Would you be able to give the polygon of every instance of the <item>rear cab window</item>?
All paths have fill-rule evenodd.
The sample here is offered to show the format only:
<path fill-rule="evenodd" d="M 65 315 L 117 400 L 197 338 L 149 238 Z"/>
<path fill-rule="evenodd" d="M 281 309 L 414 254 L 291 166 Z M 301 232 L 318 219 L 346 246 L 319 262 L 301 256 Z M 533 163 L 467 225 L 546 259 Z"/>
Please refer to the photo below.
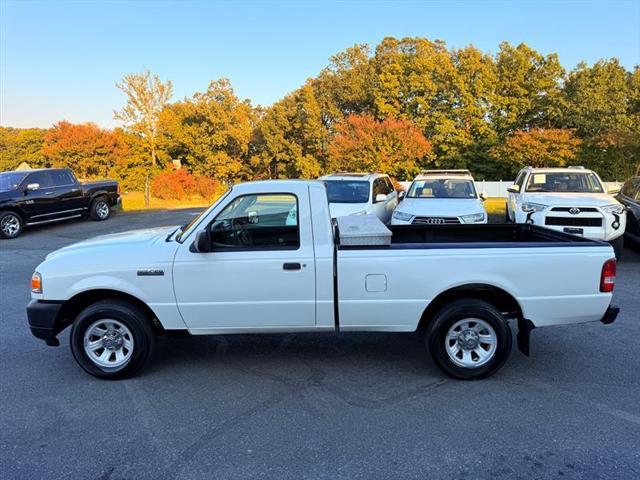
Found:
<path fill-rule="evenodd" d="M 53 186 L 59 187 L 62 186 L 70 186 L 75 185 L 75 179 L 69 170 L 54 170 L 50 172 Z"/>

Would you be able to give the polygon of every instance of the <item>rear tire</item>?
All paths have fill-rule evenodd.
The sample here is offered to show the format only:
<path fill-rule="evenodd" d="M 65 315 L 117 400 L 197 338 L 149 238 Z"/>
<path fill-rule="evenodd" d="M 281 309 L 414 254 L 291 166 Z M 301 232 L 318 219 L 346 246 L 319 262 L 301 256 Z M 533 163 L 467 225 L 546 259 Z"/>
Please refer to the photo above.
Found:
<path fill-rule="evenodd" d="M 512 335 L 508 324 L 500 312 L 490 303 L 472 298 L 457 300 L 443 307 L 435 313 L 425 333 L 425 342 L 435 363 L 447 374 L 458 379 L 473 380 L 489 377 L 497 372 L 506 362 L 512 347 Z"/>
<path fill-rule="evenodd" d="M 153 357 L 156 347 L 156 334 L 151 325 L 151 320 L 143 310 L 128 302 L 114 299 L 100 301 L 89 306 L 82 310 L 75 320 L 71 329 L 70 344 L 73 355 L 80 367 L 91 375 L 104 379 L 121 379 L 133 376 Z"/>
<path fill-rule="evenodd" d="M 17 237 L 21 234 L 23 227 L 23 221 L 20 215 L 12 211 L 6 211 L 4 212 L 0 212 L 0 238 L 7 239 L 12 239 Z"/>
<path fill-rule="evenodd" d="M 89 212 L 91 220 L 102 221 L 106 220 L 110 217 L 111 213 L 111 207 L 107 198 L 101 195 L 92 201 Z"/>

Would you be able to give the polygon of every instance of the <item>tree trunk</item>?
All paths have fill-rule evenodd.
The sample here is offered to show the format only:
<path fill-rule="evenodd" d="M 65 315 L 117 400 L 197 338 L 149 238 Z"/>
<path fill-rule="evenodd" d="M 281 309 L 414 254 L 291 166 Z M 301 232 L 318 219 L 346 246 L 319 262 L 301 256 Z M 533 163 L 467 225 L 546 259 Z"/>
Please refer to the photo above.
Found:
<path fill-rule="evenodd" d="M 148 174 L 146 178 L 145 187 L 145 207 L 148 208 L 150 207 L 151 188 L 150 181 L 150 175 Z M 152 172 L 155 168 L 156 164 L 156 154 L 155 143 L 152 139 L 151 144 L 151 166 Z"/>
<path fill-rule="evenodd" d="M 144 195 L 145 203 L 145 208 L 149 209 L 150 203 L 150 178 L 151 177 L 147 176 L 145 182 L 145 191 Z"/>

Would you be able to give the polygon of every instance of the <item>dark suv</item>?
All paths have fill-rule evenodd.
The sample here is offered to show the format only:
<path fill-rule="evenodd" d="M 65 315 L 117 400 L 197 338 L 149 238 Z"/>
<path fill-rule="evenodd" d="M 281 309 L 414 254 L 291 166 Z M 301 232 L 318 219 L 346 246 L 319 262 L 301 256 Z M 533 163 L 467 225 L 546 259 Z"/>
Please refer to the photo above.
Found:
<path fill-rule="evenodd" d="M 105 181 L 80 183 L 70 169 L 38 169 L 23 171 L 0 172 L 0 238 L 15 238 L 21 233 L 24 226 L 42 224 L 84 216 L 99 221 L 109 219 L 112 208 L 120 203 L 119 187 L 116 181 Z"/>
<path fill-rule="evenodd" d="M 635 176 L 628 180 L 623 186 L 620 192 L 616 197 L 618 201 L 627 207 L 627 221 L 625 233 L 625 241 L 631 244 L 635 244 L 636 247 L 640 247 L 640 176 Z"/>

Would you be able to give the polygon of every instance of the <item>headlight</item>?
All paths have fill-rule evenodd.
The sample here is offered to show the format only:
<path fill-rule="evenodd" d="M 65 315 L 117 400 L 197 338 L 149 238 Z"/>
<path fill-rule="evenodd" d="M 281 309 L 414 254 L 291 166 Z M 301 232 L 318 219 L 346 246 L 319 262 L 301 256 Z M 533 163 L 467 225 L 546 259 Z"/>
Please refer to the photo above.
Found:
<path fill-rule="evenodd" d="M 547 208 L 547 205 L 540 204 L 534 203 L 523 203 L 521 207 L 522 211 L 528 213 L 534 212 L 538 212 L 542 211 Z"/>
<path fill-rule="evenodd" d="M 485 218 L 485 214 L 483 212 L 469 215 L 463 215 L 461 218 L 464 224 L 465 223 L 473 223 L 484 222 Z"/>
<path fill-rule="evenodd" d="M 41 276 L 38 272 L 34 272 L 31 279 L 31 291 L 34 293 L 42 293 L 42 280 Z"/>
<path fill-rule="evenodd" d="M 401 221 L 410 221 L 413 217 L 413 215 L 411 214 L 395 210 L 393 213 L 393 218 L 394 218 Z"/>
<path fill-rule="evenodd" d="M 614 214 L 620 214 L 624 213 L 625 209 L 624 205 L 618 204 L 610 204 L 612 205 L 607 205 L 603 207 L 601 209 L 607 213 Z"/>

